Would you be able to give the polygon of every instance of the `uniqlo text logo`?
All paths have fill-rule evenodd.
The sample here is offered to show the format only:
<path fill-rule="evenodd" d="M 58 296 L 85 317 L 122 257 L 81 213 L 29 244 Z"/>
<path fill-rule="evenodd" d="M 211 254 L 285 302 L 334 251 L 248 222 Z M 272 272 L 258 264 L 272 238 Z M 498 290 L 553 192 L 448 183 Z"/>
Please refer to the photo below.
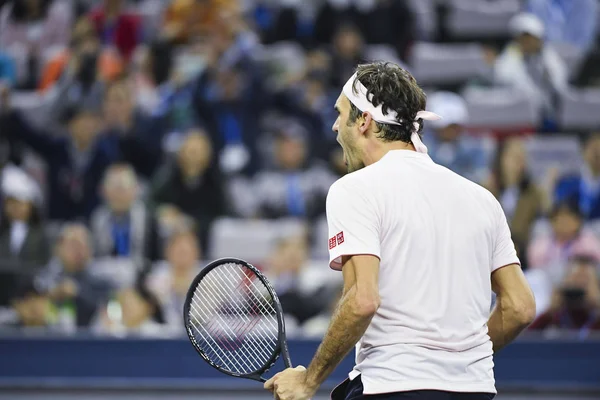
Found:
<path fill-rule="evenodd" d="M 333 249 L 336 245 L 336 238 L 335 236 L 329 239 L 329 249 Z"/>
<path fill-rule="evenodd" d="M 339 232 L 336 236 L 337 240 L 337 245 L 343 244 L 344 240 L 343 232 Z"/>

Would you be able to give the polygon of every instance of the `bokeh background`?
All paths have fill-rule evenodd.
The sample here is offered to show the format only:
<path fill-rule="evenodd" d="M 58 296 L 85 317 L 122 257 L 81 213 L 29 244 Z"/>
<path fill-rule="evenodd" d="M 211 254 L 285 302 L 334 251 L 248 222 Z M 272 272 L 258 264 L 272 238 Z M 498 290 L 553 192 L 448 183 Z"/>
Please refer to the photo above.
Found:
<path fill-rule="evenodd" d="M 286 314 L 293 359 L 306 364 L 322 336 L 341 288 L 341 274 L 328 270 L 325 201 L 329 186 L 346 171 L 332 131 L 335 99 L 358 63 L 379 59 L 396 63 L 410 71 L 428 93 L 428 108 L 445 118 L 425 125 L 424 138 L 433 160 L 488 188 L 504 207 L 525 272 L 536 294 L 539 315 L 523 339 L 497 358 L 499 398 L 600 398 L 600 285 L 600 2 L 594 0 L 0 0 L 0 398 L 267 398 L 258 385 L 225 378 L 203 363 L 186 340 L 181 317 L 183 300 L 192 278 L 208 261 L 225 256 L 241 257 L 260 267 L 273 282 Z M 350 357 L 334 376 L 341 379 L 352 364 Z"/>

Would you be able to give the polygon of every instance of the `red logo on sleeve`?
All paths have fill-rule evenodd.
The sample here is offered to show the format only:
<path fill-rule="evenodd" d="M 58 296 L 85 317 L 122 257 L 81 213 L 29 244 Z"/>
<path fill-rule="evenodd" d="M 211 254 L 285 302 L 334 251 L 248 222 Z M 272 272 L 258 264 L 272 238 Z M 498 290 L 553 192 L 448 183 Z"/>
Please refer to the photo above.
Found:
<path fill-rule="evenodd" d="M 337 240 L 337 244 L 339 245 L 343 243 L 344 241 L 344 237 L 343 232 L 344 231 L 340 232 L 336 235 Z"/>
<path fill-rule="evenodd" d="M 333 249 L 336 245 L 336 238 L 335 236 L 329 239 L 329 249 Z"/>

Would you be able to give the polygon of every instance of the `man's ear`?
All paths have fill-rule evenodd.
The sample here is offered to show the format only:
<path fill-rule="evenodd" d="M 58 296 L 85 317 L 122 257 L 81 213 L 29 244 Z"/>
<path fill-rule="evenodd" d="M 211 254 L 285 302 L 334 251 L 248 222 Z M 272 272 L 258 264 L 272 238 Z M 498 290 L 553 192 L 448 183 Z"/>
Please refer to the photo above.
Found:
<path fill-rule="evenodd" d="M 366 112 L 363 112 L 362 117 L 362 121 L 361 119 L 359 127 L 360 132 L 364 135 L 366 133 L 370 126 L 373 119 L 370 113 Z"/>

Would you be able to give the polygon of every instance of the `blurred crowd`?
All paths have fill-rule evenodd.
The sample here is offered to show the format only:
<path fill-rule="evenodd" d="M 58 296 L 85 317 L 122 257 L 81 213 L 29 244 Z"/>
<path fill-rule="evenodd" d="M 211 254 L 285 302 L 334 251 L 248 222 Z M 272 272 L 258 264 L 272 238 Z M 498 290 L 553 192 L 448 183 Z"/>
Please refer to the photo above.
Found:
<path fill-rule="evenodd" d="M 271 278 L 283 304 L 291 336 L 321 336 L 341 289 L 341 276 L 327 270 L 325 199 L 330 185 L 347 171 L 331 128 L 336 115 L 332 105 L 357 64 L 379 58 L 400 64 L 420 79 L 428 61 L 465 43 L 475 43 L 483 68 L 459 79 L 436 79 L 448 72 L 443 65 L 424 84 L 428 97 L 428 109 L 444 117 L 425 126 L 424 139 L 433 160 L 488 188 L 503 205 L 526 274 L 537 297 L 538 317 L 530 329 L 548 332 L 571 328 L 584 337 L 600 327 L 600 123 L 590 122 L 573 130 L 564 117 L 565 103 L 575 90 L 599 108 L 582 113 L 600 115 L 600 3 L 593 0 L 0 0 L 0 162 L 1 174 L 0 261 L 0 331 L 21 328 L 67 333 L 84 330 L 98 334 L 168 336 L 184 335 L 181 313 L 189 283 L 207 261 L 222 256 L 239 256 L 255 264 Z M 522 98 L 532 111 L 532 121 L 501 128 L 484 120 L 475 98 L 496 101 L 492 113 Z M 478 18 L 473 9 L 482 15 L 507 16 L 502 24 L 469 24 Z M 436 45 L 432 53 L 423 57 L 423 49 Z M 506 101 L 494 96 L 510 92 Z M 501 117 L 510 122 L 512 113 Z"/>

